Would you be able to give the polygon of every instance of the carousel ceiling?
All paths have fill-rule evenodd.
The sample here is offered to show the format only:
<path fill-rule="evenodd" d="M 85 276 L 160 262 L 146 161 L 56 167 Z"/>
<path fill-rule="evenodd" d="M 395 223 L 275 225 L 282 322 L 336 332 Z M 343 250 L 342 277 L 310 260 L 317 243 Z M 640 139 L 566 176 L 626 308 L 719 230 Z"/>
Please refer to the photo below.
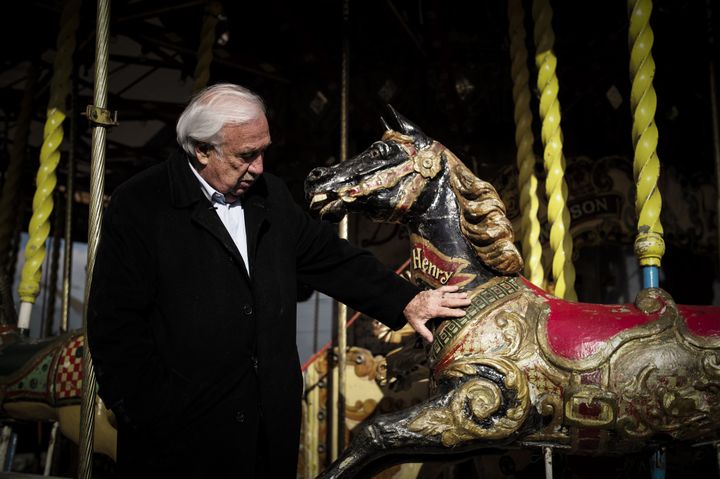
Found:
<path fill-rule="evenodd" d="M 467 164 L 487 179 L 515 161 L 513 102 L 506 2 L 418 0 L 312 1 L 267 0 L 260 2 L 222 2 L 209 73 L 210 82 L 229 81 L 244 84 L 262 94 L 268 105 L 274 145 L 267 159 L 267 168 L 284 178 L 300 202 L 304 176 L 315 166 L 337 162 L 340 143 L 340 75 L 344 34 L 348 40 L 350 154 L 380 135 L 380 118 L 388 103 L 458 153 Z M 109 194 L 122 181 L 149 165 L 164 160 L 174 148 L 174 122 L 192 91 L 207 1 L 129 0 L 111 4 L 109 108 L 118 114 L 119 125 L 108 133 L 106 190 Z M 596 158 L 611 154 L 632 156 L 627 10 L 624 2 L 555 2 L 553 20 L 566 155 Z M 709 69 L 718 52 L 709 46 L 714 22 L 709 20 L 709 2 L 665 0 L 655 2 L 651 24 L 655 34 L 653 54 L 657 67 L 654 85 L 658 96 L 656 119 L 660 133 L 659 155 L 662 164 L 694 174 L 714 174 Z M 35 74 L 33 114 L 27 159 L 24 164 L 23 195 L 17 202 L 29 213 L 64 2 L 30 0 L 3 4 L 1 87 L 0 173 L 6 171 L 23 93 L 29 76 Z M 82 3 L 75 52 L 75 93 L 68 104 L 75 105 L 75 128 L 67 127 L 63 151 L 74 150 L 77 164 L 76 188 L 87 191 L 90 151 L 90 127 L 80 113 L 92 100 L 94 70 L 96 3 Z M 525 0 L 527 43 L 533 55 L 531 4 Z M 64 184 L 65 161 L 58 167 L 58 184 Z M 343 23 L 343 4 L 349 4 L 348 23 Z M 536 119 L 536 151 L 540 152 L 539 127 Z M 76 229 L 80 238 L 85 230 L 80 218 Z M 533 94 L 536 68 L 530 63 Z"/>

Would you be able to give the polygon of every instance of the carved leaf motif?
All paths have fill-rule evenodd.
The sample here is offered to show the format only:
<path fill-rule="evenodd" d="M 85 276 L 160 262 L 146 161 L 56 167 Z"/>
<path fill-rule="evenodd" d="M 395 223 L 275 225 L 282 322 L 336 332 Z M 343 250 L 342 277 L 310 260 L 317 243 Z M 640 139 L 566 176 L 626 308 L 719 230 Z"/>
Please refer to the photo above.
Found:
<path fill-rule="evenodd" d="M 408 427 L 410 431 L 418 433 L 424 436 L 439 435 L 453 427 L 453 420 L 451 412 L 446 409 L 431 408 L 425 411 L 410 423 Z"/>
<path fill-rule="evenodd" d="M 475 374 L 477 372 L 473 363 L 456 363 L 449 368 L 443 372 L 443 375 L 450 377 L 461 377 Z"/>

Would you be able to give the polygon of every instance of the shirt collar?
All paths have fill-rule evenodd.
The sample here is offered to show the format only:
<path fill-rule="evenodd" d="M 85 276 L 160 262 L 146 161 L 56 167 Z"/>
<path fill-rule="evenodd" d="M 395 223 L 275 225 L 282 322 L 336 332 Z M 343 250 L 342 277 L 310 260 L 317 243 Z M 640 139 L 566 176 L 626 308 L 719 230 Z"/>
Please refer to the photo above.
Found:
<path fill-rule="evenodd" d="M 189 160 L 188 163 L 191 169 L 191 170 L 196 177 L 200 183 L 202 190 L 207 199 L 215 203 L 226 204 L 225 198 L 223 194 L 219 192 L 210 185 L 199 173 L 195 168 Z"/>

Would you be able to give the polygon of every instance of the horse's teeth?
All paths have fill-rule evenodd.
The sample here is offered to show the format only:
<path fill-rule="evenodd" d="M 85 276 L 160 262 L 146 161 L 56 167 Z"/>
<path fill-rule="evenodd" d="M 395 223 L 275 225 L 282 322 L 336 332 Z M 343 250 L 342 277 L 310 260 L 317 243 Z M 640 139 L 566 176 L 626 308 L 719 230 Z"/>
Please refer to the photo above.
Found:
<path fill-rule="evenodd" d="M 316 203 L 322 202 L 323 201 L 327 199 L 327 194 L 321 193 L 314 195 L 311 201 L 310 207 L 311 207 Z"/>
<path fill-rule="evenodd" d="M 348 203 L 353 202 L 357 199 L 355 197 L 347 196 L 343 196 L 342 198 L 343 202 Z"/>

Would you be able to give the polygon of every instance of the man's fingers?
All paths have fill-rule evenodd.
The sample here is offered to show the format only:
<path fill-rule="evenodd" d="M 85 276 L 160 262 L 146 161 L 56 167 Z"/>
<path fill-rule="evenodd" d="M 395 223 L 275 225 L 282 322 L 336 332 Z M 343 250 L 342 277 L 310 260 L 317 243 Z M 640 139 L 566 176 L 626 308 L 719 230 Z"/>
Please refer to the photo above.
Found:
<path fill-rule="evenodd" d="M 457 317 L 461 317 L 465 315 L 465 311 L 462 309 L 446 308 L 442 308 L 440 314 L 437 315 L 437 317 L 448 317 L 452 318 Z"/>
<path fill-rule="evenodd" d="M 471 304 L 471 300 L 467 298 L 459 297 L 444 297 L 441 302 L 441 306 L 449 308 L 466 307 Z"/>
<path fill-rule="evenodd" d="M 459 290 L 459 287 L 456 285 L 445 285 L 436 289 L 436 291 L 440 291 L 445 293 L 449 293 L 454 292 Z"/>

